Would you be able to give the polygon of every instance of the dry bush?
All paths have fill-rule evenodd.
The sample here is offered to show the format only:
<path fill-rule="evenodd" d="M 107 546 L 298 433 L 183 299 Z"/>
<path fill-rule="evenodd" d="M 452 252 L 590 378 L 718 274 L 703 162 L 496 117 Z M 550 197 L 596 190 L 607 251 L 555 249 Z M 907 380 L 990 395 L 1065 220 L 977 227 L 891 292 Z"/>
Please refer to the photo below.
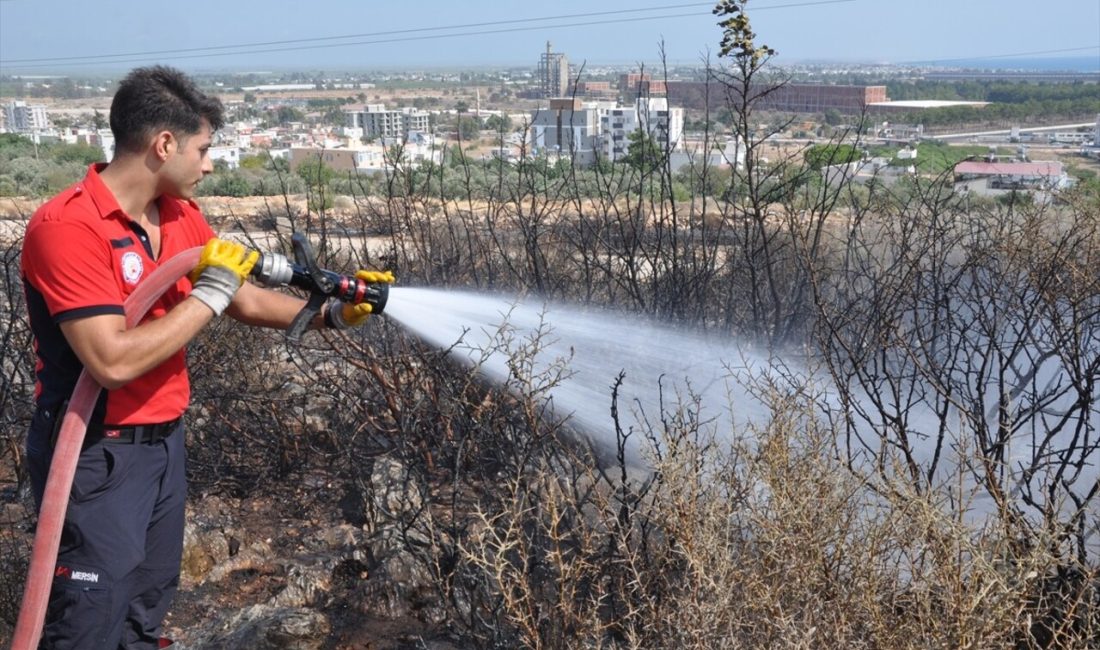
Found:
<path fill-rule="evenodd" d="M 607 472 L 580 465 L 567 469 L 544 462 L 506 480 L 496 508 L 479 511 L 480 524 L 463 550 L 493 581 L 510 625 L 526 648 L 646 648 L 789 647 L 921 648 L 1084 647 L 1100 632 L 1095 574 L 1079 567 L 1076 579 L 1060 581 L 1064 559 L 1038 543 L 1022 556 L 995 519 L 985 528 L 970 527 L 958 518 L 957 505 L 969 496 L 950 484 L 919 494 L 902 481 L 888 498 L 836 459 L 835 431 L 814 425 L 814 405 L 783 398 L 773 403 L 774 419 L 763 429 L 746 431 L 735 439 L 698 429 L 681 408 L 676 427 L 644 432 L 656 446 L 652 471 Z"/>
<path fill-rule="evenodd" d="M 33 523 L 31 501 L 23 460 L 24 438 L 33 410 L 34 364 L 29 325 L 25 318 L 24 294 L 19 269 L 22 236 L 13 240 L 0 242 L 0 506 L 0 576 L 5 576 L 0 582 L 0 629 L 6 621 L 15 622 L 22 597 L 22 580 L 6 578 L 25 575 L 29 554 L 28 533 Z"/>

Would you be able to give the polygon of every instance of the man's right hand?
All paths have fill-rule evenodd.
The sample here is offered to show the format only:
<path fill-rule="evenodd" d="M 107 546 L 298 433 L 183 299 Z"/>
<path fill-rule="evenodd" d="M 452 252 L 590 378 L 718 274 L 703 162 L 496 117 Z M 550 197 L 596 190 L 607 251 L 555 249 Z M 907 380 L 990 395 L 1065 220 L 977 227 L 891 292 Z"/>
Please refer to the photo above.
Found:
<path fill-rule="evenodd" d="M 213 238 L 207 242 L 201 253 L 198 264 L 189 276 L 193 283 L 191 295 L 204 303 L 214 311 L 215 316 L 219 315 L 227 308 L 236 292 L 244 282 L 259 257 L 258 251 L 249 251 L 243 246 L 235 242 Z"/>

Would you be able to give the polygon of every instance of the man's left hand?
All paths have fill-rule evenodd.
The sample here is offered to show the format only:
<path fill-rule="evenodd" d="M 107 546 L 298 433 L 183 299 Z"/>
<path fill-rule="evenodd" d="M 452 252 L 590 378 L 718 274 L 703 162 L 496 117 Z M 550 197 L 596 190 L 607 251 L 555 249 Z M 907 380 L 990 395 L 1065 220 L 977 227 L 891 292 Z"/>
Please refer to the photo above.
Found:
<path fill-rule="evenodd" d="M 337 299 L 330 299 L 327 304 L 324 317 L 324 321 L 327 327 L 337 329 L 347 329 L 359 326 L 366 322 L 372 311 L 372 307 L 369 303 L 349 304 L 342 303 Z M 394 278 L 392 271 L 379 271 L 359 270 L 354 277 L 370 284 L 385 283 L 394 283 Z"/>

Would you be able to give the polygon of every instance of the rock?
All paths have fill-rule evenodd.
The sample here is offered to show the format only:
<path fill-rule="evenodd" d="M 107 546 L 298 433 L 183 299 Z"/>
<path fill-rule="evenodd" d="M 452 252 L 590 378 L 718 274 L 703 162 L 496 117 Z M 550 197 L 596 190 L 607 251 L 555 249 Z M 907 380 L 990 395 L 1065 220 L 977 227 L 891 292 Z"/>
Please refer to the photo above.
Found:
<path fill-rule="evenodd" d="M 237 529 L 235 520 L 232 514 L 234 507 L 217 497 L 210 497 L 196 502 L 196 505 L 188 507 L 184 537 L 184 546 L 181 564 L 181 575 L 183 586 L 187 587 L 203 582 L 214 567 L 237 554 L 240 544 L 237 538 L 246 535 Z"/>
<path fill-rule="evenodd" d="M 273 605 L 283 607 L 302 607 L 316 604 L 320 596 L 331 590 L 331 578 L 339 559 L 330 555 L 308 559 L 296 559 L 285 562 L 286 576 L 286 587 L 269 602 Z"/>
<path fill-rule="evenodd" d="M 422 559 L 407 550 L 396 537 L 399 532 L 389 529 L 376 536 L 369 542 L 370 555 L 375 560 L 368 569 L 369 579 L 361 588 L 362 597 L 360 605 L 363 612 L 384 618 L 395 619 L 416 612 L 423 615 L 422 608 L 438 601 L 438 595 L 435 588 L 435 580 Z"/>
<path fill-rule="evenodd" d="M 371 492 L 369 505 L 373 516 L 367 518 L 377 524 L 395 521 L 408 521 L 416 517 L 424 506 L 423 498 L 418 485 L 413 480 L 407 468 L 400 462 L 388 456 L 383 456 L 375 459 L 371 474 Z"/>
<path fill-rule="evenodd" d="M 251 569 L 262 569 L 271 563 L 274 556 L 273 550 L 268 542 L 258 540 L 232 557 L 227 556 L 225 560 L 218 563 L 211 568 L 204 577 L 207 582 L 220 582 L 236 571 Z"/>
<path fill-rule="evenodd" d="M 246 648 L 253 650 L 320 650 L 332 628 L 328 618 L 320 612 L 308 609 L 265 605 L 255 605 L 239 611 L 215 629 L 194 639 L 186 645 L 181 645 L 181 650 L 236 650 Z"/>

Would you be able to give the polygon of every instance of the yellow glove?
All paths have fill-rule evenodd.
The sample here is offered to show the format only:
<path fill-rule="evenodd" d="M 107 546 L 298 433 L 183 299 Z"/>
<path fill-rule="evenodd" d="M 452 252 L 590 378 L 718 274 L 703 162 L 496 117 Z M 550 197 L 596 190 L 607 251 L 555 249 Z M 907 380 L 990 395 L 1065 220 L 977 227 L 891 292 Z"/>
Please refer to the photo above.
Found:
<path fill-rule="evenodd" d="M 245 247 L 237 243 L 213 238 L 204 247 L 198 264 L 189 276 L 193 284 L 191 296 L 203 302 L 218 316 L 226 309 L 256 262 L 259 256 L 257 251 L 248 252 Z"/>
<path fill-rule="evenodd" d="M 368 303 L 350 304 L 342 303 L 334 299 L 329 301 L 325 316 L 325 322 L 328 327 L 338 329 L 346 329 L 362 325 L 368 318 L 372 311 L 372 305 Z M 356 273 L 356 278 L 371 284 L 382 283 L 391 283 L 395 280 L 392 271 L 381 272 L 377 271 L 361 270 Z"/>
<path fill-rule="evenodd" d="M 209 266 L 223 267 L 233 272 L 239 279 L 238 285 L 242 284 L 259 258 L 259 251 L 253 251 L 249 252 L 242 244 L 212 237 L 205 245 L 200 255 L 199 262 L 188 276 L 194 284 Z"/>
<path fill-rule="evenodd" d="M 338 329 L 344 329 L 361 325 L 367 320 L 372 310 L 372 306 L 368 303 L 362 303 L 354 305 L 342 303 L 338 312 L 333 314 L 331 320 L 334 327 Z M 334 309 L 335 305 L 330 305 L 330 309 Z"/>
<path fill-rule="evenodd" d="M 388 283 L 392 284 L 395 280 L 392 271 L 379 271 L 359 270 L 355 277 L 371 284 L 382 283 Z"/>

